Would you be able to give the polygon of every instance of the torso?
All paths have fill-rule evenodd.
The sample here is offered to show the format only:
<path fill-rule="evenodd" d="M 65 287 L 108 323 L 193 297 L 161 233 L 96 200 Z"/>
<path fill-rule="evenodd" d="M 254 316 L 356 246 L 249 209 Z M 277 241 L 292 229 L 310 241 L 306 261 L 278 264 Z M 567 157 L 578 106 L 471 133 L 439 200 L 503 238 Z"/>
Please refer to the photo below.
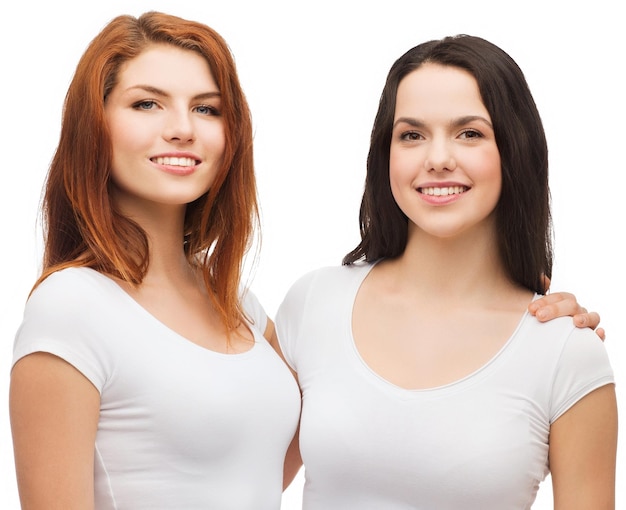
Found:
<path fill-rule="evenodd" d="M 530 509 L 540 483 L 548 473 L 549 425 L 580 397 L 612 378 L 606 354 L 589 356 L 587 352 L 604 350 L 592 331 L 574 328 L 569 317 L 542 324 L 524 312 L 519 312 L 509 338 L 494 333 L 494 341 L 468 364 L 459 358 L 456 371 L 447 372 L 448 381 L 438 384 L 428 363 L 444 363 L 445 350 L 439 351 L 439 358 L 413 359 L 401 364 L 397 360 L 408 352 L 395 347 L 390 364 L 400 368 L 398 375 L 377 364 L 372 355 L 387 355 L 383 346 L 387 344 L 386 325 L 371 324 L 375 351 L 367 351 L 354 324 L 367 309 L 358 303 L 371 266 L 363 264 L 352 267 L 327 268 L 310 273 L 294 284 L 276 315 L 276 326 L 283 353 L 298 376 L 303 397 L 300 436 L 300 446 L 306 474 L 304 510 L 341 510 L 354 507 L 363 510 L 432 510 Z M 415 324 L 407 323 L 404 332 L 419 341 Z M 461 327 L 448 329 L 466 338 Z M 402 336 L 389 341 L 403 345 Z M 482 329 L 487 332 L 492 324 L 489 320 Z M 378 298 L 378 308 L 387 306 Z M 436 333 L 436 322 L 428 326 Z"/>
<path fill-rule="evenodd" d="M 113 508 L 138 510 L 169 509 L 203 510 L 209 508 L 240 510 L 279 510 L 281 498 L 284 455 L 297 426 L 300 406 L 300 394 L 293 376 L 261 334 L 266 319 L 252 295 L 243 303 L 254 322 L 245 326 L 253 341 L 244 351 L 226 354 L 183 336 L 163 321 L 166 315 L 158 318 L 110 279 L 90 269 L 70 269 L 53 274 L 38 287 L 27 305 L 24 320 L 16 341 L 15 359 L 37 350 L 46 350 L 66 360 L 84 374 L 101 393 L 101 406 L 95 448 L 95 494 L 97 510 Z"/>

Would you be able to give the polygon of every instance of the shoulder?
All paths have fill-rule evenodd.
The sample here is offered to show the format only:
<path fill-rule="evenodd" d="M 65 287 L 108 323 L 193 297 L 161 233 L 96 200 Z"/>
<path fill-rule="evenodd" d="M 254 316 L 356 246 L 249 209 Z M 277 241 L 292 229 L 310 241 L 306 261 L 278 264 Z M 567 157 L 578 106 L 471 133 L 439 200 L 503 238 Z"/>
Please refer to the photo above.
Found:
<path fill-rule="evenodd" d="M 571 407 L 575 403 L 592 391 L 607 384 L 615 383 L 614 373 L 604 343 L 591 329 L 573 327 L 568 334 L 558 361 L 553 387 L 551 420 L 555 420 Z"/>
<path fill-rule="evenodd" d="M 602 373 L 612 377 L 613 374 L 604 342 L 589 328 L 579 328 L 574 326 L 570 317 L 566 317 L 564 321 L 566 324 L 562 327 L 566 333 L 563 342 L 563 346 L 559 358 L 559 365 L 561 370 L 574 370 L 579 374 L 575 377 L 581 377 L 584 375 L 592 376 L 597 373 Z"/>
<path fill-rule="evenodd" d="M 51 305 L 59 301 L 74 300 L 78 303 L 89 297 L 95 288 L 102 288 L 104 276 L 92 269 L 74 267 L 57 271 L 51 274 L 40 283 L 33 291 L 28 300 L 28 303 L 38 302 L 43 300 L 47 301 L 51 301 Z"/>
<path fill-rule="evenodd" d="M 27 338 L 78 338 L 88 336 L 97 331 L 107 331 L 121 323 L 120 313 L 132 313 L 132 309 L 124 299 L 124 292 L 114 281 L 92 269 L 84 268 L 67 268 L 51 274 L 34 289 L 25 304 L 22 322 L 19 328 L 17 338 L 23 341 Z"/>
<path fill-rule="evenodd" d="M 310 325 L 321 321 L 328 321 L 339 315 L 343 317 L 347 307 L 352 306 L 352 297 L 373 266 L 372 264 L 361 263 L 348 266 L 327 266 L 308 272 L 294 282 L 280 305 L 276 314 L 276 332 L 283 351 L 288 359 L 293 354 L 291 347 L 296 345 L 301 334 L 305 334 Z"/>
<path fill-rule="evenodd" d="M 356 263 L 351 265 L 331 266 L 327 266 L 310 271 L 306 273 L 295 281 L 287 293 L 287 298 L 315 291 L 325 291 L 337 289 L 344 289 L 347 285 L 354 284 L 359 285 L 372 268 L 374 264 L 366 263 Z"/>
<path fill-rule="evenodd" d="M 517 333 L 523 341 L 520 345 L 526 348 L 529 353 L 539 354 L 540 359 L 546 360 L 550 359 L 552 363 L 561 363 L 566 353 L 579 353 L 584 357 L 586 352 L 606 352 L 604 344 L 591 328 L 579 328 L 575 326 L 571 317 L 559 317 L 546 322 L 540 322 L 534 317 L 527 314 L 518 329 Z"/>
<path fill-rule="evenodd" d="M 528 316 L 519 331 L 523 336 L 515 355 L 526 361 L 526 366 L 537 374 L 537 380 L 542 379 L 550 391 L 551 420 L 555 419 L 577 401 L 591 391 L 605 384 L 614 382 L 614 375 L 605 345 L 591 328 L 578 328 L 574 325 L 571 317 L 561 317 L 542 323 Z M 543 380 L 539 374 L 544 374 Z"/>
<path fill-rule="evenodd" d="M 61 295 L 69 297 L 73 296 L 72 291 L 85 291 L 104 288 L 106 280 L 113 284 L 107 277 L 92 269 L 83 267 L 72 267 L 57 271 L 51 274 L 46 278 L 36 287 L 31 295 L 31 299 L 38 296 L 52 297 Z"/>
<path fill-rule="evenodd" d="M 576 327 L 571 316 L 558 317 L 546 322 L 540 322 L 534 317 L 527 313 L 525 318 L 520 327 L 520 331 L 525 334 L 526 340 L 540 345 L 544 345 L 544 340 L 551 340 L 551 349 L 559 352 L 570 344 L 580 347 L 589 346 L 590 345 L 596 348 L 604 349 L 603 343 L 591 328 L 580 328 Z"/>
<path fill-rule="evenodd" d="M 113 290 L 114 282 L 96 271 L 88 268 L 68 268 L 53 273 L 44 280 L 33 290 L 26 303 L 25 311 L 26 315 L 33 313 L 42 316 L 51 315 L 78 316 L 84 311 L 93 309 L 96 301 L 101 308 L 103 297 Z"/>
<path fill-rule="evenodd" d="M 112 338 L 123 341 L 119 334 L 118 325 L 119 315 L 111 313 L 114 304 L 119 302 L 119 295 L 115 293 L 116 284 L 108 278 L 93 270 L 85 268 L 69 268 L 53 273 L 41 282 L 31 295 L 26 304 L 23 318 L 14 339 L 13 364 L 26 355 L 36 352 L 47 352 L 65 360 L 84 374 L 97 388 L 101 388 L 110 370 L 108 366 L 112 356 L 105 338 Z"/>

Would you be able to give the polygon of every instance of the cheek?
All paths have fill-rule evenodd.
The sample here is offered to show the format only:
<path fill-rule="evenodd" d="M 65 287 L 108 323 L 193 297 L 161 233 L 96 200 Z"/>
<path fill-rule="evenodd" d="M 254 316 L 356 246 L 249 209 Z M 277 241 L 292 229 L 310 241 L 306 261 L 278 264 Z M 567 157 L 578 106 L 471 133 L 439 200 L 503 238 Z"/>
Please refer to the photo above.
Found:
<path fill-rule="evenodd" d="M 206 147 L 210 149 L 210 152 L 214 154 L 215 159 L 223 160 L 226 145 L 226 131 L 222 122 L 220 123 L 207 126 L 203 132 L 203 138 Z"/>
<path fill-rule="evenodd" d="M 130 150 L 133 142 L 132 132 L 129 128 L 127 124 L 113 120 L 108 122 L 109 136 L 111 144 L 113 170 L 117 167 L 119 162 L 125 158 L 125 154 Z"/>
<path fill-rule="evenodd" d="M 122 118 L 118 115 L 114 114 L 107 114 L 107 126 L 110 137 L 114 147 L 121 141 L 125 139 L 129 131 L 129 124 Z"/>
<path fill-rule="evenodd" d="M 396 149 L 391 147 L 389 159 L 389 175 L 391 188 L 394 198 L 397 202 L 403 188 L 411 185 L 417 174 L 417 170 L 419 166 L 416 151 L 411 151 Z"/>
<path fill-rule="evenodd" d="M 494 189 L 496 189 L 499 197 L 502 185 L 502 175 L 501 162 L 498 150 L 493 150 L 486 154 L 484 159 L 485 163 L 484 167 L 485 169 L 484 174 L 485 174 L 484 178 L 489 180 L 494 183 Z"/>
<path fill-rule="evenodd" d="M 138 116 L 113 115 L 107 119 L 107 124 L 114 154 L 117 153 L 123 154 L 132 152 L 143 151 L 151 144 L 151 141 L 154 137 L 154 130 L 151 125 L 145 122 L 138 122 Z"/>
<path fill-rule="evenodd" d="M 410 186 L 403 172 L 401 172 L 397 166 L 390 166 L 390 186 L 391 194 L 396 205 L 402 212 L 406 214 L 405 210 L 409 202 L 408 193 Z"/>
<path fill-rule="evenodd" d="M 111 147 L 111 179 L 119 188 L 124 188 L 126 182 L 131 174 L 129 173 L 136 163 L 137 155 L 143 154 L 141 141 L 138 137 L 138 133 L 142 133 L 142 131 L 128 122 L 118 118 L 110 118 L 107 123 Z"/>
<path fill-rule="evenodd" d="M 406 151 L 402 151 L 398 149 L 394 149 L 392 145 L 389 157 L 389 168 L 390 180 L 398 182 L 406 178 L 407 169 L 410 165 L 409 164 Z"/>
<path fill-rule="evenodd" d="M 482 186 L 484 193 L 485 204 L 495 209 L 501 195 L 502 187 L 502 177 L 501 160 L 497 151 L 491 151 L 486 153 L 476 165 Z"/>

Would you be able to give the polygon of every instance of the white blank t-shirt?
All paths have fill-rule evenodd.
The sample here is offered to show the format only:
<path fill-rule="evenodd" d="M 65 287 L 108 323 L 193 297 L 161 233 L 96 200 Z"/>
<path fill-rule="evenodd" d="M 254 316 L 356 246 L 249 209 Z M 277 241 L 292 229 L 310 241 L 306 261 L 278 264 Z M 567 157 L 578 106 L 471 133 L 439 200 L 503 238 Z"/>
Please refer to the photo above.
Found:
<path fill-rule="evenodd" d="M 113 510 L 279 510 L 281 500 L 284 455 L 296 429 L 300 407 L 300 394 L 293 376 L 262 335 L 268 318 L 251 292 L 245 293 L 244 308 L 250 318 L 256 344 L 248 351 L 240 354 L 222 354 L 205 349 L 178 335 L 150 314 L 109 278 L 91 269 L 71 268 L 54 273 L 41 283 L 26 304 L 23 322 L 16 336 L 14 350 L 14 363 L 24 356 L 37 351 L 49 352 L 69 362 L 87 377 L 100 392 L 101 406 L 95 448 L 95 509 Z"/>
<path fill-rule="evenodd" d="M 451 384 L 427 390 L 407 390 L 393 385 L 372 371 L 361 358 L 352 339 L 351 319 L 356 293 L 372 266 L 360 263 L 354 266 L 324 268 L 305 275 L 292 286 L 276 316 L 277 335 L 287 361 L 297 373 L 303 397 L 300 436 L 300 446 L 305 468 L 304 510 L 443 510 L 530 509 L 539 485 L 548 473 L 548 442 L 551 423 L 592 390 L 615 381 L 604 345 L 592 330 L 575 328 L 570 316 L 542 323 L 525 313 L 516 330 L 497 355 L 477 371 Z"/>

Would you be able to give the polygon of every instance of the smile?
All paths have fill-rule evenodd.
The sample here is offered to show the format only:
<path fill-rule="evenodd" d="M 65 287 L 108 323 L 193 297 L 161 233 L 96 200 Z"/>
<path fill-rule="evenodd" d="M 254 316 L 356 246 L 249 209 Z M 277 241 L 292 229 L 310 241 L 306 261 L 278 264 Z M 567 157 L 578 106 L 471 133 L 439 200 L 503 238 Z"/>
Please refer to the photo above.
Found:
<path fill-rule="evenodd" d="M 200 162 L 192 158 L 186 157 L 157 157 L 152 159 L 152 161 L 160 165 L 173 166 L 190 167 L 194 166 Z"/>
<path fill-rule="evenodd" d="M 450 186 L 448 187 L 433 187 L 417 188 L 417 191 L 425 195 L 436 196 L 444 196 L 461 194 L 469 190 L 469 187 L 465 186 Z"/>

